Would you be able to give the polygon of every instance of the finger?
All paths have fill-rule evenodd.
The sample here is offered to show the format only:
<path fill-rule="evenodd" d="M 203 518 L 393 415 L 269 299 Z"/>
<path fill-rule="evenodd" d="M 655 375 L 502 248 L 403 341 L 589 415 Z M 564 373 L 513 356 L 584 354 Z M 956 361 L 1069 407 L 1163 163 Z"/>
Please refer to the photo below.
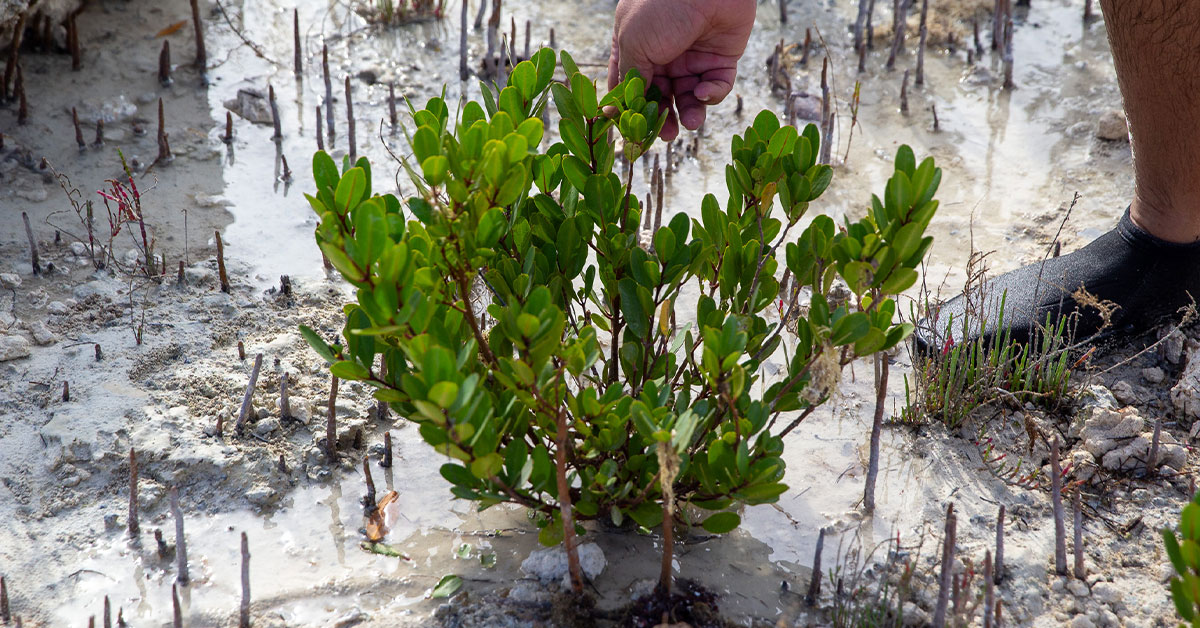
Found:
<path fill-rule="evenodd" d="M 701 80 L 696 86 L 693 91 L 698 101 L 707 105 L 715 105 L 720 103 L 731 93 L 736 77 L 736 69 L 720 69 L 707 72 L 702 75 Z"/>
<path fill-rule="evenodd" d="M 693 130 L 698 129 L 705 119 L 705 105 L 698 100 L 694 92 L 699 83 L 698 76 L 683 76 L 672 80 L 672 89 L 680 123 L 686 128 Z"/>
<path fill-rule="evenodd" d="M 610 52 L 610 57 L 608 65 L 608 89 L 611 91 L 620 82 L 619 61 L 619 49 L 616 28 L 614 30 Z"/>
<path fill-rule="evenodd" d="M 677 94 L 675 99 L 676 107 L 678 111 L 679 121 L 684 127 L 690 130 L 696 130 L 702 125 L 706 117 L 706 106 L 695 98 L 694 92 L 689 92 Z"/>
<path fill-rule="evenodd" d="M 667 118 L 659 135 L 661 139 L 668 142 L 673 140 L 677 137 L 679 126 L 675 110 L 670 105 L 668 100 Z"/>

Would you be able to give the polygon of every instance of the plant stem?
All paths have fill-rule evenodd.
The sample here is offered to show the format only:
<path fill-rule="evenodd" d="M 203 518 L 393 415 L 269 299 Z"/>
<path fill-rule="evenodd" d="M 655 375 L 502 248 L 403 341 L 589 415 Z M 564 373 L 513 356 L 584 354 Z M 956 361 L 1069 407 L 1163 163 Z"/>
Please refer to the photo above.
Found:
<path fill-rule="evenodd" d="M 875 506 L 875 490 L 879 466 L 881 431 L 887 394 L 887 387 L 889 371 L 889 365 L 887 356 L 877 351 L 874 355 L 876 378 L 876 403 L 870 439 L 869 461 L 864 490 L 864 511 L 869 514 L 874 512 Z"/>
<path fill-rule="evenodd" d="M 328 405 L 328 410 L 326 426 L 326 435 L 327 439 L 326 448 L 326 454 L 327 460 L 331 463 L 336 462 L 337 458 L 336 449 L 336 401 L 339 381 L 337 377 L 331 377 L 331 390 Z"/>
<path fill-rule="evenodd" d="M 936 628 L 943 628 L 946 624 L 946 614 L 953 576 L 952 571 L 956 534 L 956 519 L 952 502 L 947 509 L 947 513 L 939 585 L 939 590 L 935 612 L 933 616 L 932 625 Z"/>
<path fill-rule="evenodd" d="M 817 603 L 820 597 L 821 575 L 821 558 L 825 534 L 825 529 L 821 528 L 819 532 L 814 555 L 812 570 L 808 591 L 805 600 L 806 605 L 813 608 Z"/>
<path fill-rule="evenodd" d="M 239 628 L 250 628 L 250 606 L 251 602 L 250 593 L 250 572 L 249 567 L 250 555 L 248 547 L 248 538 L 246 533 L 242 532 L 240 537 L 241 547 L 241 580 L 242 592 L 241 601 L 239 609 Z"/>
<path fill-rule="evenodd" d="M 1060 445 L 1057 436 L 1051 441 L 1051 466 L 1052 500 L 1055 530 L 1055 573 L 1061 576 L 1067 576 L 1065 530 L 1062 497 L 1062 478 L 1060 460 Z"/>
<path fill-rule="evenodd" d="M 566 413 L 560 404 L 557 411 L 556 430 L 556 450 L 555 454 L 557 489 L 564 536 L 564 547 L 567 557 L 570 576 L 573 591 L 577 594 L 583 594 L 583 580 L 576 547 L 573 512 L 570 493 L 570 488 L 567 478 L 567 458 L 566 451 L 568 442 L 567 433 L 568 427 Z"/>

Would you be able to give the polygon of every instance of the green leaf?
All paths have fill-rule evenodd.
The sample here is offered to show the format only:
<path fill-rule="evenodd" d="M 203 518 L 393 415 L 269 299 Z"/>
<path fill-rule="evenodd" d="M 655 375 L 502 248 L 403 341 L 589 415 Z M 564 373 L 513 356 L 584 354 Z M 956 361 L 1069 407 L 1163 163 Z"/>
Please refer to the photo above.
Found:
<path fill-rule="evenodd" d="M 1177 578 L 1172 578 L 1170 582 L 1170 586 L 1172 598 L 1179 615 L 1186 621 L 1193 621 L 1196 617 L 1194 602 L 1190 598 L 1184 585 L 1183 581 Z"/>
<path fill-rule="evenodd" d="M 493 248 L 501 236 L 505 227 L 507 227 L 507 222 L 503 211 L 498 208 L 492 208 L 485 212 L 480 220 L 476 235 L 477 241 L 477 245 L 486 248 Z"/>
<path fill-rule="evenodd" d="M 344 174 L 337 185 L 335 193 L 335 210 L 340 214 L 344 214 L 356 208 L 363 198 L 366 192 L 366 177 L 362 169 L 357 167 L 351 169 Z"/>
<path fill-rule="evenodd" d="M 345 361 L 340 361 L 334 363 L 330 368 L 330 373 L 339 379 L 355 381 L 369 379 L 369 373 L 367 369 L 355 362 Z"/>
<path fill-rule="evenodd" d="M 707 517 L 701 525 L 703 529 L 712 534 L 725 534 L 735 529 L 739 526 L 741 521 L 739 515 L 733 512 L 719 512 Z"/>
<path fill-rule="evenodd" d="M 834 346 L 840 346 L 856 342 L 865 336 L 871 328 L 869 316 L 864 312 L 856 312 L 845 316 L 836 321 L 833 326 L 830 341 Z"/>
<path fill-rule="evenodd" d="M 462 578 L 453 574 L 449 574 L 442 577 L 430 593 L 430 597 L 434 599 L 449 598 L 462 588 L 463 584 Z"/>
<path fill-rule="evenodd" d="M 649 313 L 644 310 L 639 295 L 639 285 L 631 278 L 626 277 L 620 280 L 618 288 L 621 299 L 621 310 L 625 317 L 625 321 L 631 331 L 639 338 L 645 338 L 649 332 L 650 326 Z"/>
<path fill-rule="evenodd" d="M 365 541 L 360 544 L 360 548 L 368 552 L 384 556 L 399 558 L 406 560 L 411 560 L 408 556 L 396 549 L 392 546 L 382 543 Z"/>
<path fill-rule="evenodd" d="M 332 190 L 336 188 L 340 177 L 337 167 L 332 158 L 324 151 L 318 151 L 313 158 L 313 167 L 314 179 L 317 186 L 318 190 L 326 188 Z"/>
<path fill-rule="evenodd" d="M 515 87 L 519 92 L 522 98 L 527 102 L 531 101 L 536 93 L 537 73 L 533 63 L 529 61 L 521 61 L 513 70 L 510 76 L 509 84 Z"/>
<path fill-rule="evenodd" d="M 1178 573 L 1186 573 L 1187 569 L 1186 565 L 1183 560 L 1179 544 L 1173 531 L 1164 528 L 1161 533 L 1164 540 L 1165 549 L 1172 564 Z"/>
<path fill-rule="evenodd" d="M 428 396 L 428 400 L 441 408 L 446 409 L 450 408 L 453 404 L 457 396 L 459 388 L 456 383 L 449 381 L 442 381 L 433 385 L 430 389 Z"/>
<path fill-rule="evenodd" d="M 310 328 L 304 325 L 300 325 L 300 331 L 303 337 L 309 345 L 315 351 L 327 362 L 332 363 L 337 360 L 330 346 L 315 332 Z"/>
<path fill-rule="evenodd" d="M 494 452 L 478 458 L 471 463 L 471 474 L 481 479 L 489 479 L 498 474 L 503 465 L 503 457 L 498 453 Z"/>

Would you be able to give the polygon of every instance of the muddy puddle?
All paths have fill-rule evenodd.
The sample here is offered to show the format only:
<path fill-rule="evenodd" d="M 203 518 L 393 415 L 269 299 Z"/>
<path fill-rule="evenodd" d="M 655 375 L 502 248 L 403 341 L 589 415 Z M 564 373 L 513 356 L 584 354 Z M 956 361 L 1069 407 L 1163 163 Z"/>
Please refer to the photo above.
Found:
<path fill-rule="evenodd" d="M 132 385 L 108 382 L 98 368 L 121 375 L 146 351 L 183 344 L 181 363 L 208 364 L 235 391 L 246 367 L 229 357 L 238 338 L 300 370 L 320 389 L 320 367 L 295 337 L 272 348 L 271 336 L 293 332 L 297 321 L 257 302 L 284 275 L 323 299 L 312 311 L 346 297 L 326 276 L 311 234 L 316 221 L 302 194 L 312 188 L 310 161 L 325 90 L 320 71 L 323 44 L 327 46 L 335 109 L 334 157 L 347 152 L 346 75 L 352 92 L 358 153 L 372 158 L 377 190 L 411 190 L 388 153 L 406 153 L 405 141 L 388 124 L 388 85 L 419 104 L 444 90 L 449 102 L 478 95 L 476 80 L 458 81 L 459 3 L 447 3 L 445 19 L 386 29 L 369 26 L 341 1 L 202 2 L 210 49 L 206 84 L 187 66 L 193 55 L 188 30 L 155 36 L 190 15 L 186 4 L 106 1 L 92 3 L 81 15 L 86 72 L 70 73 L 62 56 L 29 53 L 31 100 L 41 108 L 32 125 L 17 126 L 13 108 L 0 110 L 0 129 L 35 158 L 33 168 L 6 166 L 0 250 L 5 268 L 29 276 L 18 210 L 29 211 L 43 241 L 77 223 L 57 184 L 36 169 L 43 153 L 85 193 L 120 173 L 115 147 L 143 168 L 153 161 L 158 96 L 164 98 L 175 161 L 153 167 L 147 177 L 148 216 L 170 267 L 208 260 L 218 228 L 241 286 L 239 295 L 220 302 L 203 267 L 203 311 L 168 302 L 162 312 L 185 312 L 190 323 L 151 329 L 142 347 L 122 328 L 62 330 L 56 356 L 4 368 L 9 415 L 33 412 L 0 429 L 0 471 L 22 488 L 0 502 L 0 519 L 16 522 L 0 535 L 0 566 L 29 625 L 78 625 L 100 612 L 106 595 L 134 626 L 169 622 L 174 568 L 146 531 L 161 527 L 171 543 L 173 523 L 161 498 L 150 503 L 138 543 L 104 517 L 124 510 L 122 451 L 148 437 L 136 426 L 170 395 L 131 375 Z M 779 41 L 801 42 L 807 27 L 826 41 L 838 114 L 835 183 L 813 211 L 858 216 L 886 180 L 895 149 L 903 143 L 937 159 L 944 172 L 927 281 L 951 294 L 960 288 L 970 250 L 995 251 L 990 266 L 1000 272 L 1043 256 L 1076 192 L 1081 195 L 1061 238 L 1069 251 L 1115 224 L 1131 190 L 1129 144 L 1096 139 L 1096 119 L 1120 105 L 1102 21 L 1081 22 L 1081 1 L 1044 0 L 1016 13 L 1014 90 L 1005 90 L 996 54 L 968 64 L 969 22 L 959 22 L 957 50 L 928 49 L 925 86 L 908 88 L 909 112 L 900 112 L 901 75 L 915 64 L 915 35 L 893 71 L 884 70 L 887 42 L 882 36 L 859 74 L 848 31 L 856 2 L 792 2 L 788 23 L 781 25 L 774 2 L 760 5 L 757 27 L 740 66 L 736 97 L 714 108 L 700 133 L 682 133 L 666 183 L 667 209 L 697 214 L 704 193 L 723 197 L 728 141 L 762 108 L 783 112 L 783 97 L 771 92 L 764 63 Z M 481 513 L 452 497 L 437 470 L 442 461 L 424 447 L 413 429 L 393 428 L 398 463 L 389 471 L 373 465 L 377 484 L 398 491 L 401 517 L 387 541 L 411 560 L 363 551 L 362 472 L 336 467 L 319 472 L 303 455 L 288 454 L 295 471 L 268 484 L 275 497 L 264 506 L 199 484 L 232 481 L 252 485 L 279 453 L 184 480 L 192 582 L 180 598 L 186 625 L 232 625 L 239 597 L 239 534 L 249 534 L 254 615 L 269 626 L 425 625 L 442 602 L 426 597 L 443 574 L 459 574 L 469 596 L 529 582 L 518 566 L 537 547 L 536 530 L 520 510 L 497 507 Z M 885 430 L 877 515 L 864 521 L 858 510 L 873 400 L 869 362 L 847 368 L 841 394 L 791 434 L 786 454 L 789 490 L 777 505 L 747 508 L 741 530 L 722 538 L 688 537 L 678 550 L 677 570 L 722 594 L 725 614 L 743 626 L 794 616 L 794 592 L 806 584 L 819 528 L 826 528 L 825 566 L 852 540 L 867 548 L 892 537 L 923 538 L 937 529 L 947 500 L 958 500 L 961 521 L 992 517 L 997 499 L 1024 500 L 984 481 L 960 444 L 915 442 L 906 430 Z M 533 48 L 550 40 L 571 51 L 583 70 L 604 79 L 613 1 L 508 1 L 503 22 L 529 23 Z M 608 561 L 595 585 L 603 607 L 616 607 L 657 571 L 658 537 L 596 526 L 589 533 Z M 37 433 L 64 410 L 32 401 L 30 380 L 51 381 L 74 367 L 78 402 L 92 399 L 108 418 L 87 419 L 85 433 L 98 444 L 89 461 L 70 459 L 70 430 Z M 274 143 L 272 127 L 233 115 L 234 142 L 224 143 L 226 104 L 247 89 L 266 94 L 270 85 L 276 94 L 284 138 Z M 88 276 L 87 262 L 75 256 L 73 267 L 33 285 L 42 296 L 13 298 L 17 318 L 73 295 Z M 68 110 L 85 105 L 113 113 L 105 147 L 76 151 Z M 179 421 L 194 455 L 234 456 L 204 436 L 196 404 L 176 400 L 197 422 Z M 70 506 L 48 507 L 38 482 L 63 485 L 62 458 L 93 475 L 67 487 Z M 820 94 L 820 53 L 792 71 L 794 91 Z M 154 75 L 163 38 L 170 39 L 177 67 L 173 86 L 160 87 Z M 253 331 L 199 329 L 213 321 L 234 320 L 233 311 L 264 321 Z M 90 348 L 59 349 L 72 343 L 103 343 L 114 361 L 100 367 L 86 360 Z M 293 73 L 293 7 L 300 22 L 302 79 Z M 892 377 L 888 407 L 896 414 L 903 403 L 904 377 Z M 1045 528 L 1018 539 L 1016 553 L 1045 543 Z M 482 31 L 469 31 L 472 68 L 485 47 Z M 379 443 L 384 426 L 377 421 L 364 427 L 367 443 Z M 158 457 L 162 484 L 182 473 Z M 856 80 L 861 83 L 856 127 L 850 107 Z M 890 12 L 880 9 L 875 23 L 891 22 Z M 648 172 L 634 186 L 648 189 Z"/>

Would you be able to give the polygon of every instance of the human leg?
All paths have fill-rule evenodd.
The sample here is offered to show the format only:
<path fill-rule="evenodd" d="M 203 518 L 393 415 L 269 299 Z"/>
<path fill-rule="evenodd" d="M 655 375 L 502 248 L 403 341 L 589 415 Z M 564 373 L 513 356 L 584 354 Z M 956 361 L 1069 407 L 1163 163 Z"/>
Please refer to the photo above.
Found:
<path fill-rule="evenodd" d="M 1146 328 L 1200 296 L 1200 3 L 1193 0 L 1101 0 L 1131 134 L 1135 177 L 1134 199 L 1117 227 L 1080 250 L 1044 263 L 1020 268 L 986 283 L 982 294 L 959 296 L 943 305 L 934 317 L 921 322 L 914 341 L 921 351 L 937 350 L 950 343 L 1009 332 L 1013 341 L 1026 342 L 1036 326 L 1070 317 L 1068 326 L 1076 340 L 1086 338 L 1103 329 L 1110 333 L 1126 333 Z M 1091 297 L 1116 307 L 1108 313 L 1097 307 Z M 1001 302 L 1005 305 L 1002 323 L 999 312 Z"/>

